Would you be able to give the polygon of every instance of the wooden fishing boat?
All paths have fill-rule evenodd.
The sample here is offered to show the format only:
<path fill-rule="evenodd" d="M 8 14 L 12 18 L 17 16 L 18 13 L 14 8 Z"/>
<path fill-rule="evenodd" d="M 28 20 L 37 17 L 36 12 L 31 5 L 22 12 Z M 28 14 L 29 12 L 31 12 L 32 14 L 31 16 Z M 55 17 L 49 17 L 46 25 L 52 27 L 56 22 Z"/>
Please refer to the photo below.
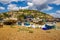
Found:
<path fill-rule="evenodd" d="M 53 23 L 54 24 L 49 23 L 51 24 L 45 24 L 45 26 L 41 29 L 46 30 L 47 30 L 55 28 L 55 24 Z"/>

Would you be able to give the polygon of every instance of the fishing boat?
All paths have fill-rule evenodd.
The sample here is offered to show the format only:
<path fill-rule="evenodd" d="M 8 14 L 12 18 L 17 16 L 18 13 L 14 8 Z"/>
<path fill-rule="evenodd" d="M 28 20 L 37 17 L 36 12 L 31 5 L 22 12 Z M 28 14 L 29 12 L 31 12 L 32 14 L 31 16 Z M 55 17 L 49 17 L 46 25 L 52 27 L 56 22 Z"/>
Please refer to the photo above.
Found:
<path fill-rule="evenodd" d="M 31 27 L 29 22 L 24 22 L 24 26 L 27 27 Z"/>
<path fill-rule="evenodd" d="M 55 23 L 47 23 L 49 24 L 45 24 L 42 28 L 44 30 L 49 30 L 55 28 Z"/>
<path fill-rule="evenodd" d="M 18 21 L 17 24 L 18 25 L 22 25 L 22 22 Z"/>

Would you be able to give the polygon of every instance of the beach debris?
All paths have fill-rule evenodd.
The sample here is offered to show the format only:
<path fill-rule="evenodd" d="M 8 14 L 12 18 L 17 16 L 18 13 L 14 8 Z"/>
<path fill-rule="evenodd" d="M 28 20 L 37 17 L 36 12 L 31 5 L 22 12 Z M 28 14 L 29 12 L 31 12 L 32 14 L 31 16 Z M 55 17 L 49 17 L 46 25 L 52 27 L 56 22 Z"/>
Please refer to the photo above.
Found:
<path fill-rule="evenodd" d="M 10 25 L 11 28 L 15 28 L 14 25 Z"/>
<path fill-rule="evenodd" d="M 4 27 L 2 26 L 4 25 L 0 25 L 0 28 Z"/>
<path fill-rule="evenodd" d="M 31 30 L 29 30 L 29 33 L 33 33 L 33 31 Z"/>
<path fill-rule="evenodd" d="M 46 30 L 46 33 L 50 33 L 52 32 L 48 30 L 47 32 Z"/>

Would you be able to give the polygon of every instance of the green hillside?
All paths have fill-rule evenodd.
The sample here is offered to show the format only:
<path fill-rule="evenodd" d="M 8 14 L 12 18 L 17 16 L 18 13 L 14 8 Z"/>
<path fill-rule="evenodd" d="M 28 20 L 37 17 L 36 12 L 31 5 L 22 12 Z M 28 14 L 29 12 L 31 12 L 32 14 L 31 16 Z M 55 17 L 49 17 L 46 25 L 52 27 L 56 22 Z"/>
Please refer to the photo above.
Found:
<path fill-rule="evenodd" d="M 38 18 L 37 17 L 44 19 L 43 18 L 47 19 L 48 18 L 53 18 L 53 17 L 45 13 L 39 11 L 33 10 L 20 10 L 18 11 L 11 11 L 3 13 L 0 14 L 0 18 L 5 18 L 12 17 L 19 18 L 23 18 L 25 16 L 30 16 L 30 15 L 34 17 L 34 18 Z"/>

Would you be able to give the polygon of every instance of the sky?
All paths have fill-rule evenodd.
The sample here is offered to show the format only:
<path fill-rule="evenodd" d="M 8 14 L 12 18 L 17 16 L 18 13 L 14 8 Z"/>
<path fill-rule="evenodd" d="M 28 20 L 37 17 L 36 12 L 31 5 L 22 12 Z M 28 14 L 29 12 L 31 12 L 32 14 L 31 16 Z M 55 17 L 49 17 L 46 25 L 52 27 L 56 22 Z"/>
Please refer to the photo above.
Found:
<path fill-rule="evenodd" d="M 0 0 L 0 13 L 4 12 L 13 11 L 17 11 L 21 9 L 25 9 L 36 10 L 49 14 L 57 18 L 60 18 L 60 0 Z"/>

